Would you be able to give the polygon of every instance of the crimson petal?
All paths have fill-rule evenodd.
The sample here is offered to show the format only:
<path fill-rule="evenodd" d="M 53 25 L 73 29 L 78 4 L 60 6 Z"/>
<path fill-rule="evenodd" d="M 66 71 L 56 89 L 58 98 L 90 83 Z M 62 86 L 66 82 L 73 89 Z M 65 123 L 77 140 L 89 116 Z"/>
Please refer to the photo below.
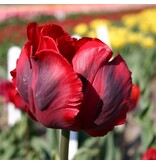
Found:
<path fill-rule="evenodd" d="M 126 64 L 120 55 L 117 55 L 112 61 L 108 63 L 107 64 L 103 63 L 98 71 L 94 80 L 93 85 L 103 101 L 104 105 L 103 104 L 103 108 L 99 116 L 95 122 L 98 125 L 105 124 L 106 120 L 110 118 L 109 117 L 113 120 L 112 116 L 115 117 L 115 114 L 119 112 L 117 111 L 120 110 L 120 107 L 123 111 L 122 107 L 129 102 L 129 99 L 132 86 L 131 73 L 128 69 L 127 65 Z M 103 79 L 103 83 L 101 83 L 101 79 Z M 125 109 L 125 114 L 127 111 L 127 109 Z"/>
<path fill-rule="evenodd" d="M 132 85 L 131 74 L 125 62 L 120 55 L 111 61 L 110 60 L 112 57 L 112 52 L 108 46 L 97 39 L 95 40 L 91 40 L 84 38 L 88 40 L 85 44 L 82 40 L 80 44 L 81 46 L 76 54 L 73 59 L 73 67 L 75 71 L 79 74 L 83 83 L 84 100 L 82 105 L 81 110 L 77 117 L 77 122 L 81 122 L 81 125 L 79 125 L 82 129 L 87 130 L 88 133 L 96 135 L 100 135 L 105 134 L 112 129 L 116 125 L 124 123 L 128 106 L 129 99 Z"/>
<path fill-rule="evenodd" d="M 32 70 L 28 65 L 29 60 L 26 59 L 26 55 L 22 54 L 23 56 L 19 59 L 18 66 L 18 72 L 17 77 L 19 82 L 17 85 L 19 86 L 18 90 L 21 95 L 26 101 L 31 114 L 37 120 L 47 127 L 56 128 L 64 128 L 75 129 L 75 127 L 72 127 L 74 121 L 74 117 L 76 116 L 79 111 L 79 107 L 81 103 L 82 99 L 82 85 L 80 80 L 73 70 L 69 63 L 59 54 L 55 51 L 51 50 L 46 50 L 44 51 L 40 51 L 36 53 L 35 58 L 30 58 L 32 66 Z M 22 82 L 23 77 L 27 76 L 29 73 L 30 77 L 28 79 L 26 84 L 28 84 L 28 80 L 30 85 L 23 85 L 23 80 Z M 28 60 L 24 62 L 28 64 L 21 65 L 24 59 Z"/>
<path fill-rule="evenodd" d="M 108 46 L 97 39 L 90 40 L 84 44 L 82 40 L 81 42 L 82 46 L 79 49 L 75 55 L 72 61 L 73 67 L 75 71 L 76 72 L 81 75 L 85 77 L 88 81 L 92 83 L 93 80 L 98 69 L 102 62 L 108 62 L 112 56 L 112 52 Z M 86 38 L 85 39 L 86 41 Z"/>
<path fill-rule="evenodd" d="M 92 85 L 93 82 L 96 74 L 102 62 L 107 63 L 110 59 L 112 56 L 112 52 L 108 46 L 97 39 L 84 38 L 84 41 L 88 41 L 85 43 L 82 38 L 81 43 L 79 43 L 81 46 L 74 57 L 72 62 L 74 70 L 79 74 L 82 80 L 83 84 L 84 99 L 81 110 L 78 116 L 77 117 L 79 126 L 83 129 L 85 129 L 90 128 L 90 127 L 97 115 L 97 110 L 102 107 L 103 103 L 97 92 Z M 102 78 L 101 81 L 103 82 Z"/>
<path fill-rule="evenodd" d="M 43 36 L 41 33 L 38 47 L 37 52 L 43 50 L 53 49 L 54 50 L 58 52 L 59 51 L 56 44 L 53 39 L 48 36 Z"/>
<path fill-rule="evenodd" d="M 33 46 L 33 53 L 34 55 L 37 50 L 39 42 L 40 34 L 39 34 L 42 28 L 42 26 L 39 27 L 37 23 L 31 22 L 33 23 L 29 23 L 27 27 L 27 36 L 29 40 Z"/>
<path fill-rule="evenodd" d="M 120 125 L 124 123 L 126 119 L 125 120 L 126 116 L 126 113 L 128 108 L 127 103 L 122 103 L 124 104 L 121 104 L 119 108 L 115 111 L 114 112 L 110 117 L 107 118 L 105 117 L 101 119 L 105 122 L 103 124 L 99 125 L 96 124 L 96 120 L 93 124 L 93 128 L 94 126 L 93 130 L 85 130 L 87 133 L 95 137 L 98 136 L 102 136 L 106 135 L 109 131 L 113 130 L 114 126 L 116 125 Z"/>
<path fill-rule="evenodd" d="M 63 35 L 65 34 L 64 30 L 59 26 L 54 24 L 47 24 L 49 25 L 45 25 L 41 32 L 43 35 L 44 36 L 48 36 L 54 39 L 55 41 Z"/>
<path fill-rule="evenodd" d="M 31 45 L 29 41 L 27 42 L 26 42 L 23 48 L 17 63 L 16 70 L 16 83 L 18 91 L 20 95 L 26 103 L 28 103 L 29 91 L 31 83 L 32 77 L 32 71 L 31 67 L 32 67 L 30 60 L 30 56 L 29 56 L 31 48 Z"/>
<path fill-rule="evenodd" d="M 77 41 L 77 39 L 73 38 L 71 38 L 69 34 L 65 33 L 65 34 L 61 36 L 58 40 L 58 48 L 60 52 L 60 54 L 64 56 L 64 58 L 65 58 L 67 59 L 69 63 L 71 63 L 74 56 L 76 52 L 76 48 L 75 48 Z"/>
<path fill-rule="evenodd" d="M 63 30 L 60 26 L 54 24 L 50 24 L 45 26 L 44 27 L 41 32 L 43 36 L 47 36 L 51 38 L 55 41 L 57 46 L 58 46 L 59 51 L 62 56 L 67 59 L 70 64 L 71 62 L 71 61 L 75 53 L 75 46 L 77 39 L 73 38 L 71 38 L 69 34 Z"/>
<path fill-rule="evenodd" d="M 35 84 L 33 88 L 34 88 L 34 95 L 35 95 L 34 99 L 36 106 L 36 115 L 38 120 L 43 123 L 47 127 L 62 128 L 69 126 L 71 126 L 75 116 L 79 111 L 79 107 L 81 103 L 82 97 L 82 85 L 80 80 L 73 70 L 69 63 L 59 54 L 55 51 L 49 50 L 45 51 L 43 51 L 35 55 L 39 56 L 38 57 L 38 61 L 33 62 L 35 71 L 35 75 L 34 80 L 36 77 L 36 80 L 31 83 Z"/>
<path fill-rule="evenodd" d="M 120 55 L 118 55 L 110 62 L 106 63 L 102 63 L 102 64 L 97 73 L 94 80 L 93 85 L 103 102 L 103 107 L 98 112 L 99 114 L 93 125 L 94 129 L 94 130 L 103 130 L 106 133 L 116 125 L 122 124 L 125 122 L 126 114 L 128 110 L 129 100 L 130 95 L 132 86 L 131 73 L 128 69 L 126 64 Z M 101 80 L 102 78 L 103 82 L 101 84 Z M 98 134 L 98 131 L 97 131 L 97 135 L 99 135 L 100 135 L 100 133 Z M 96 134 L 96 131 L 93 132 Z"/>

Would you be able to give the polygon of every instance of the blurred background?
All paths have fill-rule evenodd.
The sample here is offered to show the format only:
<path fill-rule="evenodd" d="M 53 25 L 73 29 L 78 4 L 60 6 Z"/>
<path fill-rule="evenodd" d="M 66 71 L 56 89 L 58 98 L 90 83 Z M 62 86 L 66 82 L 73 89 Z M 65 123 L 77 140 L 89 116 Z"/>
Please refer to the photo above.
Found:
<path fill-rule="evenodd" d="M 0 79 L 8 79 L 8 55 L 10 48 L 15 46 L 21 48 L 26 40 L 26 25 L 30 22 L 34 21 L 41 25 L 49 23 L 53 23 L 61 25 L 64 29 L 72 35 L 80 38 L 84 36 L 93 37 L 97 37 L 108 43 L 115 55 L 119 52 L 127 63 L 132 73 L 133 83 L 137 84 L 141 92 L 136 108 L 128 113 L 125 125 L 117 127 L 106 136 L 94 138 L 89 136 L 83 132 L 76 133 L 78 147 L 71 159 L 135 159 L 141 159 L 143 155 L 149 147 L 156 147 L 156 5 L 131 5 L 127 4 L 121 5 L 104 5 L 74 5 L 0 5 Z M 44 127 L 28 118 L 27 114 L 21 111 L 20 118 L 17 122 L 10 125 L 8 122 L 8 111 L 9 109 L 8 104 L 4 103 L 2 95 L 0 98 L 0 159 L 59 159 L 58 150 L 59 130 L 45 129 Z M 15 117 L 13 113 L 11 117 Z"/>

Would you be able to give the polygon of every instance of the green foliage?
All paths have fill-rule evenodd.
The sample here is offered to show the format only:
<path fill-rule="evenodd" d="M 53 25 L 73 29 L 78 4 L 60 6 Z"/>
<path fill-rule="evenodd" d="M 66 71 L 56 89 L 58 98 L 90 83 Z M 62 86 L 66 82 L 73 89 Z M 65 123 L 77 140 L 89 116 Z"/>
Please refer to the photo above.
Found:
<path fill-rule="evenodd" d="M 102 159 L 109 160 L 117 160 L 121 159 L 121 153 L 120 155 L 121 148 L 118 144 L 118 139 L 120 139 L 120 134 L 115 132 L 116 131 L 112 131 L 112 132 L 107 134 L 106 136 L 102 137 L 88 137 L 83 143 L 76 154 L 74 158 L 74 159 L 81 160 L 79 159 L 86 160 L 104 160 Z M 120 146 L 122 146 L 121 144 Z"/>
<path fill-rule="evenodd" d="M 29 159 L 27 160 L 34 159 L 45 159 L 43 160 L 52 159 L 58 159 L 58 152 L 56 148 L 56 145 L 58 148 L 58 142 L 57 138 L 53 137 L 56 133 L 56 130 L 50 130 L 52 131 L 47 130 L 43 127 L 37 127 L 40 125 L 36 124 L 34 127 L 34 122 L 31 121 L 26 114 L 22 114 L 22 119 L 12 127 L 5 131 L 0 130 L 0 142 L 1 140 L 0 147 L 0 159 L 8 160 L 9 159 Z M 43 134 L 39 134 L 42 133 L 44 133 Z"/>

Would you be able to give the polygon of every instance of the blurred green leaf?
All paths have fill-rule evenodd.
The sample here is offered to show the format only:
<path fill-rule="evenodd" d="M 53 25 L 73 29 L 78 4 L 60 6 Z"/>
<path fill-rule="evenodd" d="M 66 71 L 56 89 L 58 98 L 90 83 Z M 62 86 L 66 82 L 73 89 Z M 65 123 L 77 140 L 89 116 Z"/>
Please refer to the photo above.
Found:
<path fill-rule="evenodd" d="M 1 155 L 1 159 L 3 160 L 7 160 L 11 159 L 14 155 L 16 151 L 16 149 L 15 145 L 8 145 L 7 149 L 6 147 L 6 152 Z"/>
<path fill-rule="evenodd" d="M 142 148 L 144 152 L 147 150 L 148 147 L 149 149 L 150 145 L 155 137 L 155 135 L 153 131 L 153 129 L 148 126 L 147 128 L 142 128 L 142 136 L 141 134 Z"/>
<path fill-rule="evenodd" d="M 74 157 L 75 160 L 88 160 L 97 159 L 99 153 L 99 149 L 97 148 L 95 148 L 91 150 L 88 148 L 83 147 L 79 149 L 77 153 Z"/>

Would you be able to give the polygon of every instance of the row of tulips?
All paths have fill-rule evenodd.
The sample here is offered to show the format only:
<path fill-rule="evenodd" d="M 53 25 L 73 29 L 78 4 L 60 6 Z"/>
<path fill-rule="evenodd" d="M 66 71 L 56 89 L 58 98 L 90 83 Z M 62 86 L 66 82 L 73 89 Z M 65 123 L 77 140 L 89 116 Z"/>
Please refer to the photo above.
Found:
<path fill-rule="evenodd" d="M 96 19 L 92 20 L 88 23 L 83 22 L 78 24 L 74 27 L 73 32 L 81 36 L 96 37 L 97 37 L 97 35 L 96 31 L 99 26 L 107 26 L 108 28 L 110 43 L 113 49 L 121 49 L 125 46 L 130 44 L 133 45 L 137 44 L 144 48 L 151 48 L 155 46 L 156 42 L 155 38 L 156 34 L 156 22 L 154 18 L 156 12 L 156 8 L 151 8 L 153 9 L 147 9 L 140 12 L 136 14 L 130 14 L 124 15 L 121 19 L 120 25 L 115 23 L 112 21 L 108 19 Z"/>

